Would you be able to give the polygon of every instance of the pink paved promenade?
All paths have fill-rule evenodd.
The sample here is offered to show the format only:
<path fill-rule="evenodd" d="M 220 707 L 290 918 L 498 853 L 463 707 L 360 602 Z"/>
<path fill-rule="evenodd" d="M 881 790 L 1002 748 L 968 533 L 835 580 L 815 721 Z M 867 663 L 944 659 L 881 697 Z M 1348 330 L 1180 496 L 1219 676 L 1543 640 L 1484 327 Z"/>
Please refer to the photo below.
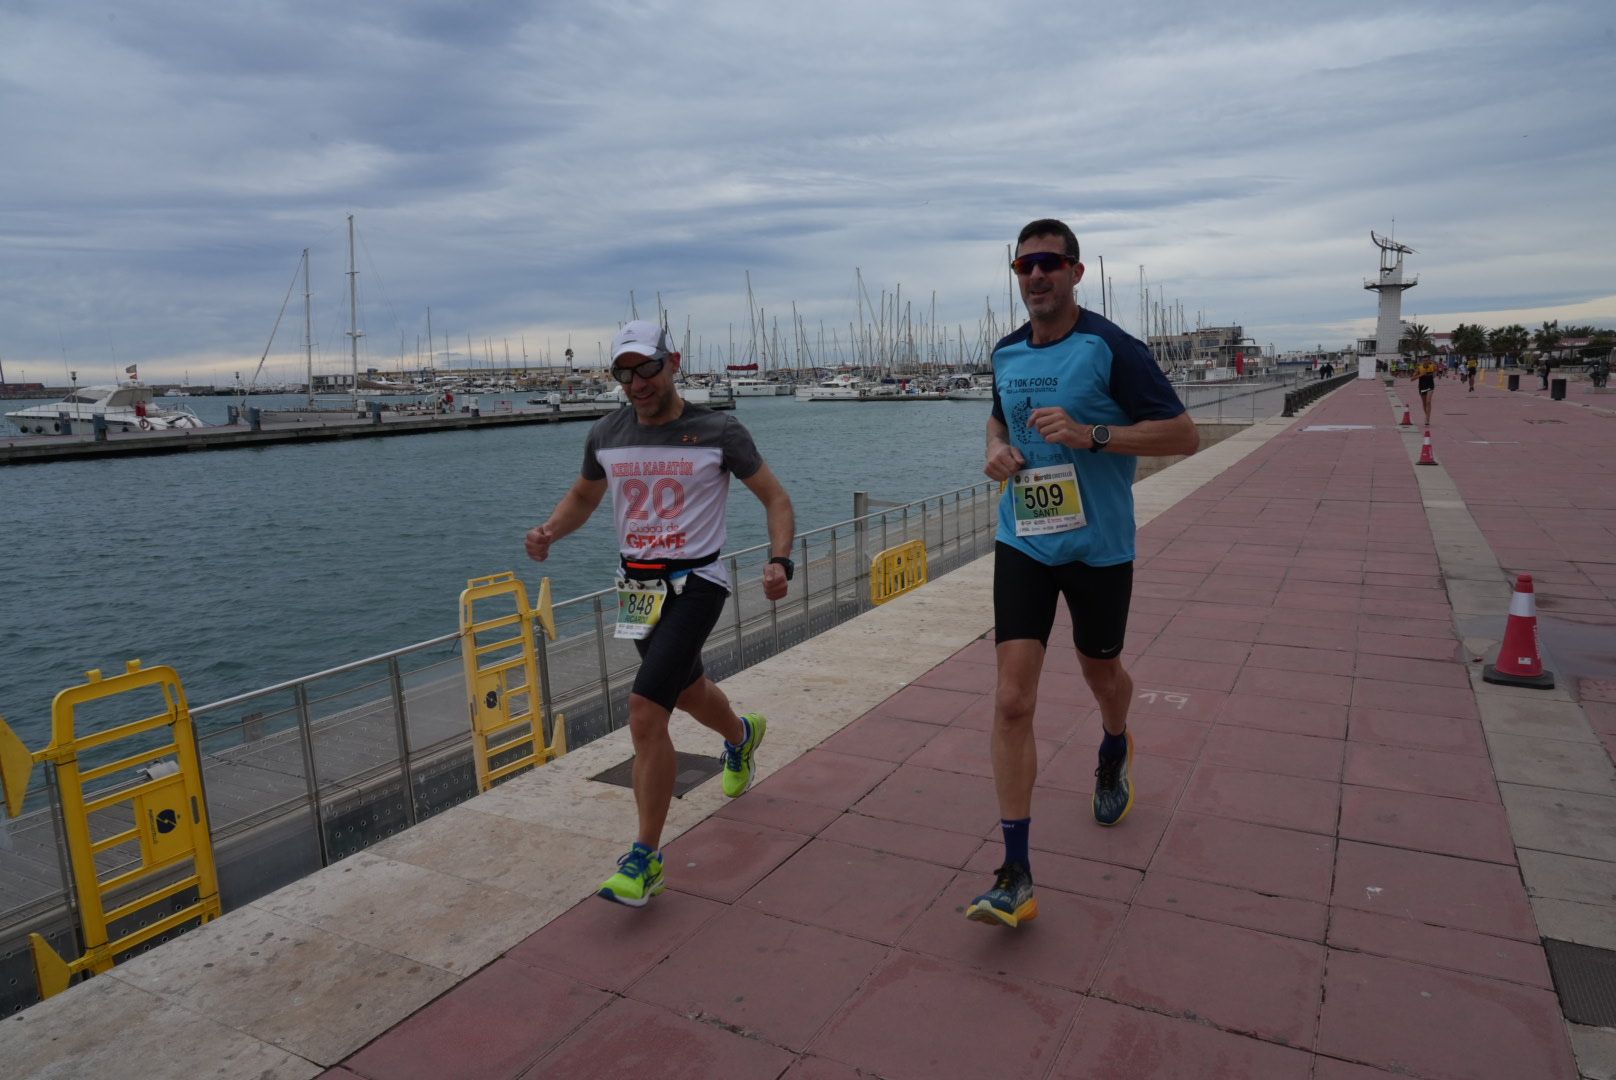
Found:
<path fill-rule="evenodd" d="M 995 669 L 989 633 L 666 847 L 669 890 L 640 912 L 588 899 L 325 1075 L 373 1080 L 586 1077 L 792 1080 L 1050 1078 L 1349 1080 L 1576 1077 L 1578 1073 L 1522 874 L 1418 480 L 1382 381 L 1352 383 L 1143 530 L 1126 659 L 1135 681 L 1136 806 L 1120 827 L 1100 829 L 1088 810 L 1100 724 L 1068 644 L 1051 651 L 1036 716 L 1040 769 L 1031 836 L 1041 915 L 1016 932 L 965 921 L 962 906 L 989 883 L 1000 852 L 988 747 Z M 1616 421 L 1575 403 L 1486 388 L 1471 396 L 1448 380 L 1439 387 L 1433 434 L 1437 454 L 1503 567 L 1536 575 L 1540 608 L 1594 629 L 1616 625 L 1616 487 L 1600 460 L 1616 442 Z M 1581 688 L 1608 748 L 1616 734 L 1616 683 L 1588 677 Z"/>

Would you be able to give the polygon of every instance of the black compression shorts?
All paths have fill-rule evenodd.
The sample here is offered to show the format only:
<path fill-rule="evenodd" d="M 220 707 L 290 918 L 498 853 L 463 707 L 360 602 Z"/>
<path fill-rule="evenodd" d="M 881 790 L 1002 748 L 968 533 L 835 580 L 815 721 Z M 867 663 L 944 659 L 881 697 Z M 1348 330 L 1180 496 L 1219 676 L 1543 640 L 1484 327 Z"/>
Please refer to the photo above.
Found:
<path fill-rule="evenodd" d="M 686 577 L 683 591 L 676 595 L 670 589 L 657 625 L 647 638 L 634 640 L 642 661 L 631 690 L 671 711 L 680 695 L 703 676 L 702 648 L 721 614 L 730 595 L 726 589 L 693 573 Z"/>
<path fill-rule="evenodd" d="M 994 600 L 996 642 L 1034 638 L 1047 647 L 1055 616 L 1057 596 L 1064 595 L 1072 619 L 1074 644 L 1081 654 L 1093 659 L 1114 659 L 1123 649 L 1131 597 L 1133 563 L 1095 568 L 1081 561 L 1051 567 L 1000 541 L 995 549 Z"/>

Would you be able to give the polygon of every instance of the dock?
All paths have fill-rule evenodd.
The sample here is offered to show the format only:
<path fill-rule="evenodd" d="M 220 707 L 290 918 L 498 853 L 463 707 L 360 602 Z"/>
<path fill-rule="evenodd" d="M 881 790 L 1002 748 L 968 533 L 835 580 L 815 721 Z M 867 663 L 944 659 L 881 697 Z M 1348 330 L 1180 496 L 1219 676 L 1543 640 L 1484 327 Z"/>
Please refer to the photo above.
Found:
<path fill-rule="evenodd" d="M 288 420 L 279 421 L 269 412 L 258 427 L 243 423 L 186 429 L 108 433 L 103 440 L 89 434 L 12 436 L 0 439 L 0 466 L 97 458 L 254 448 L 325 441 L 458 431 L 500 429 L 513 426 L 592 421 L 626 406 L 609 403 L 570 404 L 518 407 L 495 411 L 425 414 L 384 410 L 362 419 L 347 410 L 325 418 L 306 412 L 287 412 Z M 704 407 L 733 410 L 734 401 L 714 401 Z"/>

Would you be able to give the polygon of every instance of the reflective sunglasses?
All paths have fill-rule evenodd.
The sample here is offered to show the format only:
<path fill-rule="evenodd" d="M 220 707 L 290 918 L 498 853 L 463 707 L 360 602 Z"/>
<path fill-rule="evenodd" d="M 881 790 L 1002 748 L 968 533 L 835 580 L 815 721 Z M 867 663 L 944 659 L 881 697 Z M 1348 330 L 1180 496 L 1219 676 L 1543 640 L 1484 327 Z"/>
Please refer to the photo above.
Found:
<path fill-rule="evenodd" d="M 1011 261 L 1011 267 L 1018 276 L 1028 276 L 1036 269 L 1041 269 L 1047 274 L 1076 264 L 1078 259 L 1073 256 L 1057 253 L 1040 252 L 1023 255 Z"/>
<path fill-rule="evenodd" d="M 612 377 L 622 385 L 629 385 L 636 375 L 647 380 L 654 378 L 659 374 L 665 365 L 668 358 L 667 353 L 646 360 L 637 365 L 629 366 L 614 366 L 610 369 Z"/>

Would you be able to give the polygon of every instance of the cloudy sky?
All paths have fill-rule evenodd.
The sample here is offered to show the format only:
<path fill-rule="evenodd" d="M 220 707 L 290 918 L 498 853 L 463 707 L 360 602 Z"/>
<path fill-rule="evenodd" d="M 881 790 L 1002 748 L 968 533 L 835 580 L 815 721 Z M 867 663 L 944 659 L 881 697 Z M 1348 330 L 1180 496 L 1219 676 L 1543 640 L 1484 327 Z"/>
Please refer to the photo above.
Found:
<path fill-rule="evenodd" d="M 305 247 L 310 248 L 317 371 L 347 368 L 346 214 L 357 217 L 362 366 L 414 365 L 430 306 L 438 351 L 557 358 L 568 343 L 587 361 L 631 309 L 655 313 L 658 292 L 676 331 L 688 325 L 709 363 L 750 341 L 746 274 L 765 317 L 790 339 L 793 302 L 812 347 L 841 345 L 860 316 L 856 269 L 875 308 L 899 288 L 913 315 L 974 341 L 988 312 L 1007 318 L 1005 246 L 1029 218 L 1058 215 L 1077 229 L 1090 272 L 1081 299 L 1100 308 L 1098 256 L 1103 256 L 1119 322 L 1138 332 L 1139 274 L 1192 320 L 1235 322 L 1279 349 L 1342 345 L 1373 326 L 1371 228 L 1418 248 L 1404 312 L 1443 330 L 1458 320 L 1616 322 L 1616 10 L 1608 3 L 1331 3 L 1243 0 L 1221 5 L 1137 3 L 739 3 L 283 2 L 0 0 L 0 360 L 10 381 L 102 380 L 133 362 L 146 380 L 225 381 L 259 363 Z M 302 284 L 271 347 L 266 378 L 301 377 Z"/>

